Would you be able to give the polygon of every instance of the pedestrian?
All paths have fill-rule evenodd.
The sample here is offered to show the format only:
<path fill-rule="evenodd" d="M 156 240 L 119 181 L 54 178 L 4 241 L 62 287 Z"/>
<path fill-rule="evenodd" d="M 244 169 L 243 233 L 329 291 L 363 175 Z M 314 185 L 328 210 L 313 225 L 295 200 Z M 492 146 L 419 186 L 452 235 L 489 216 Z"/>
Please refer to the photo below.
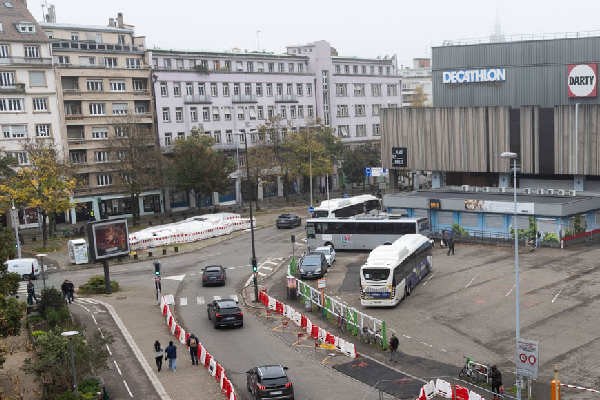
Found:
<path fill-rule="evenodd" d="M 397 363 L 397 360 L 395 360 L 399 344 L 399 340 L 398 339 L 393 332 L 392 335 L 389 340 L 390 356 L 390 361 L 396 361 Z"/>
<path fill-rule="evenodd" d="M 163 356 L 163 351 L 164 351 L 161 347 L 160 343 L 157 339 L 154 344 L 155 358 L 155 360 L 158 372 L 160 372 L 162 368 Z"/>
<path fill-rule="evenodd" d="M 189 350 L 192 363 L 192 365 L 198 365 L 198 346 L 199 342 L 197 337 L 193 334 L 192 333 L 188 339 L 187 344 L 189 346 Z"/>
<path fill-rule="evenodd" d="M 541 232 L 538 231 L 536 235 L 536 242 L 535 247 L 538 248 L 540 247 L 541 241 Z"/>
<path fill-rule="evenodd" d="M 29 305 L 33 305 L 33 304 L 38 302 L 37 297 L 36 299 L 35 289 L 34 285 L 31 279 L 28 280 L 27 289 L 27 293 L 28 297 L 27 298 L 27 302 Z"/>
<path fill-rule="evenodd" d="M 176 351 L 177 350 L 173 342 L 174 341 L 169 341 L 169 344 L 165 350 L 165 358 L 168 362 L 169 369 L 174 372 L 176 371 L 176 356 L 177 358 Z"/>
<path fill-rule="evenodd" d="M 448 256 L 452 253 L 453 256 L 454 254 L 454 235 L 452 231 L 451 231 L 449 232 L 448 233 L 447 243 L 448 249 L 447 256 Z"/>
<path fill-rule="evenodd" d="M 73 302 L 74 300 L 74 285 L 70 280 L 66 280 L 66 294 L 67 300 L 69 304 Z"/>
<path fill-rule="evenodd" d="M 492 365 L 490 373 L 492 392 L 494 393 L 493 398 L 496 399 L 500 397 L 503 391 L 502 382 L 502 376 L 496 365 Z"/>
<path fill-rule="evenodd" d="M 61 285 L 61 290 L 63 297 L 66 300 L 64 301 L 68 301 L 67 295 L 68 291 L 68 280 L 65 279 Z"/>

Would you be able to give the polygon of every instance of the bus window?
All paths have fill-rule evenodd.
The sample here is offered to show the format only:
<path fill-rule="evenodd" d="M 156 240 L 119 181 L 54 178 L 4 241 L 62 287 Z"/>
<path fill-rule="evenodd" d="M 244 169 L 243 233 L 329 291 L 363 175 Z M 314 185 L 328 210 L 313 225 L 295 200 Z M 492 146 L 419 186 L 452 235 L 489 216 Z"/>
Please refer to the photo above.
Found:
<path fill-rule="evenodd" d="M 308 223 L 306 226 L 307 238 L 315 238 L 315 224 L 313 223 Z"/>
<path fill-rule="evenodd" d="M 389 269 L 384 269 L 367 268 L 363 269 L 363 275 L 366 280 L 379 281 L 384 281 L 388 278 L 390 271 Z"/>
<path fill-rule="evenodd" d="M 312 213 L 312 217 L 315 218 L 325 218 L 329 217 L 329 211 L 325 210 L 317 210 Z"/>

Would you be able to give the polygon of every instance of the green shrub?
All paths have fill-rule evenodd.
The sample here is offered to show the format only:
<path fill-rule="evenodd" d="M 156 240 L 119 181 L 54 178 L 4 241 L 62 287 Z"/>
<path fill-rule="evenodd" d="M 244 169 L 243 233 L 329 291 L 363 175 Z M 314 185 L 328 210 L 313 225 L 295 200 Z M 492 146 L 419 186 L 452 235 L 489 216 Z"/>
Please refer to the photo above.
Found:
<path fill-rule="evenodd" d="M 78 385 L 78 390 L 80 394 L 80 398 L 83 400 L 93 400 L 97 399 L 97 393 L 101 391 L 101 382 L 96 378 L 87 378 Z"/>
<path fill-rule="evenodd" d="M 106 293 L 105 288 L 105 282 L 103 276 L 93 276 L 85 284 L 80 286 L 78 291 L 82 294 L 102 294 Z M 112 280 L 110 281 L 112 292 L 116 292 L 119 290 L 119 286 L 118 282 Z"/>
<path fill-rule="evenodd" d="M 6 298 L 0 294 L 0 316 L 0 337 L 12 336 L 19 335 L 21 326 L 21 322 L 26 310 L 26 304 L 13 298 Z"/>
<path fill-rule="evenodd" d="M 54 400 L 80 400 L 81 398 L 78 394 L 73 392 L 70 390 L 68 391 L 66 391 L 54 397 Z"/>
<path fill-rule="evenodd" d="M 542 242 L 551 243 L 559 243 L 559 238 L 557 234 L 556 233 L 552 233 L 548 232 L 543 235 Z"/>
<path fill-rule="evenodd" d="M 69 325 L 71 320 L 70 314 L 66 304 L 65 300 L 60 292 L 54 288 L 50 288 L 42 291 L 42 295 L 40 303 L 40 313 L 50 328 Z"/>
<path fill-rule="evenodd" d="M 456 237 L 469 237 L 470 235 L 468 231 L 463 228 L 463 227 L 456 223 L 452 225 L 452 230 L 454 233 Z"/>

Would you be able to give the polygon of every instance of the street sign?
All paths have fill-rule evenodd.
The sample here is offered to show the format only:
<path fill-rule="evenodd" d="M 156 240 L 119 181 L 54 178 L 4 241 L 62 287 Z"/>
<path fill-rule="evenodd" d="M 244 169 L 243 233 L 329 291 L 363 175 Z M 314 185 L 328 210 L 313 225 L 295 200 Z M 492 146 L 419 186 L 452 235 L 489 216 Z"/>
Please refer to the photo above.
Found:
<path fill-rule="evenodd" d="M 365 170 L 365 176 L 367 177 L 371 177 L 388 176 L 388 169 L 379 167 L 366 167 Z"/>
<path fill-rule="evenodd" d="M 324 278 L 320 278 L 322 279 L 318 279 L 318 289 L 322 289 L 326 288 L 326 279 Z"/>
<path fill-rule="evenodd" d="M 392 166 L 398 168 L 406 168 L 407 166 L 407 148 L 405 147 L 393 147 L 392 150 Z"/>
<path fill-rule="evenodd" d="M 539 347 L 537 341 L 519 338 L 517 345 L 516 363 L 517 367 L 517 374 L 521 376 L 529 377 L 533 379 L 536 379 L 538 375 L 539 359 Z"/>
<path fill-rule="evenodd" d="M 372 172 L 370 167 L 365 167 L 365 176 L 367 177 L 371 177 Z"/>
<path fill-rule="evenodd" d="M 313 213 L 314 211 L 314 207 L 310 206 L 309 208 L 308 206 L 308 211 L 309 213 Z"/>

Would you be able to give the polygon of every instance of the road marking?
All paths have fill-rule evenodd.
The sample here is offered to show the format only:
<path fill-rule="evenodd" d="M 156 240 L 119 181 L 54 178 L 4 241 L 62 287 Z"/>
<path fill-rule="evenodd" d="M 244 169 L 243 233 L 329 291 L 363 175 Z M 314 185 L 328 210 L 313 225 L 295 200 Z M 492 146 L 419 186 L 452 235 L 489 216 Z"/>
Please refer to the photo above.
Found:
<path fill-rule="evenodd" d="M 431 274 L 431 276 L 424 282 L 422 286 L 428 285 L 426 284 L 430 282 L 433 277 L 433 274 Z"/>
<path fill-rule="evenodd" d="M 100 327 L 97 328 L 100 334 L 100 335 L 104 340 L 104 335 Z"/>
<path fill-rule="evenodd" d="M 258 275 L 263 277 L 268 275 L 264 273 L 263 273 L 259 271 L 260 272 L 257 272 Z"/>
<path fill-rule="evenodd" d="M 116 368 L 118 373 L 122 376 L 122 373 L 116 360 L 113 360 L 113 362 Z"/>
<path fill-rule="evenodd" d="M 123 382 L 131 398 L 133 398 L 134 397 L 126 381 L 127 380 L 123 380 Z"/>
<path fill-rule="evenodd" d="M 112 356 L 112 353 L 109 346 L 107 345 L 109 344 L 105 344 L 107 350 L 110 356 Z"/>
<path fill-rule="evenodd" d="M 409 339 L 412 339 L 412 337 L 405 334 L 402 335 L 402 336 Z"/>
<path fill-rule="evenodd" d="M 561 293 L 564 288 L 564 287 L 560 289 L 558 293 L 554 296 L 551 302 L 552 303 L 554 303 L 557 299 Z"/>
<path fill-rule="evenodd" d="M 213 300 L 221 300 L 221 296 L 213 296 Z"/>
<path fill-rule="evenodd" d="M 253 279 L 253 276 L 250 276 L 246 282 L 244 286 L 246 287 L 250 285 Z"/>
<path fill-rule="evenodd" d="M 447 352 L 447 350 L 443 348 L 439 349 L 443 352 Z"/>
<path fill-rule="evenodd" d="M 267 260 L 268 261 L 263 261 L 265 262 L 261 263 L 261 266 L 264 266 L 265 264 L 272 265 L 277 265 L 278 263 L 273 261 Z"/>
<path fill-rule="evenodd" d="M 162 278 L 165 279 L 180 281 L 183 281 L 185 277 L 185 274 L 181 274 L 183 275 L 176 275 Z"/>
<path fill-rule="evenodd" d="M 205 300 L 203 296 L 198 296 L 196 300 L 197 300 L 197 304 L 200 305 L 201 305 L 205 304 Z"/>
<path fill-rule="evenodd" d="M 98 323 L 94 315 L 92 314 L 91 313 L 91 317 L 96 325 L 98 325 Z"/>
<path fill-rule="evenodd" d="M 187 297 L 180 297 L 180 305 L 183 306 L 187 305 L 188 304 Z"/>
<path fill-rule="evenodd" d="M 274 268 L 263 266 L 261 266 L 260 269 L 264 269 L 270 271 L 274 270 L 272 269 Z"/>
<path fill-rule="evenodd" d="M 505 294 L 505 297 L 507 297 L 511 294 L 515 287 L 515 284 L 513 284 L 513 285 L 509 291 Z"/>
<path fill-rule="evenodd" d="M 433 345 L 430 344 L 426 342 L 422 341 L 420 343 L 428 347 L 433 348 Z"/>
<path fill-rule="evenodd" d="M 467 284 L 465 287 L 466 288 L 467 288 L 473 283 L 476 278 L 478 274 L 475 274 L 472 278 Z"/>

